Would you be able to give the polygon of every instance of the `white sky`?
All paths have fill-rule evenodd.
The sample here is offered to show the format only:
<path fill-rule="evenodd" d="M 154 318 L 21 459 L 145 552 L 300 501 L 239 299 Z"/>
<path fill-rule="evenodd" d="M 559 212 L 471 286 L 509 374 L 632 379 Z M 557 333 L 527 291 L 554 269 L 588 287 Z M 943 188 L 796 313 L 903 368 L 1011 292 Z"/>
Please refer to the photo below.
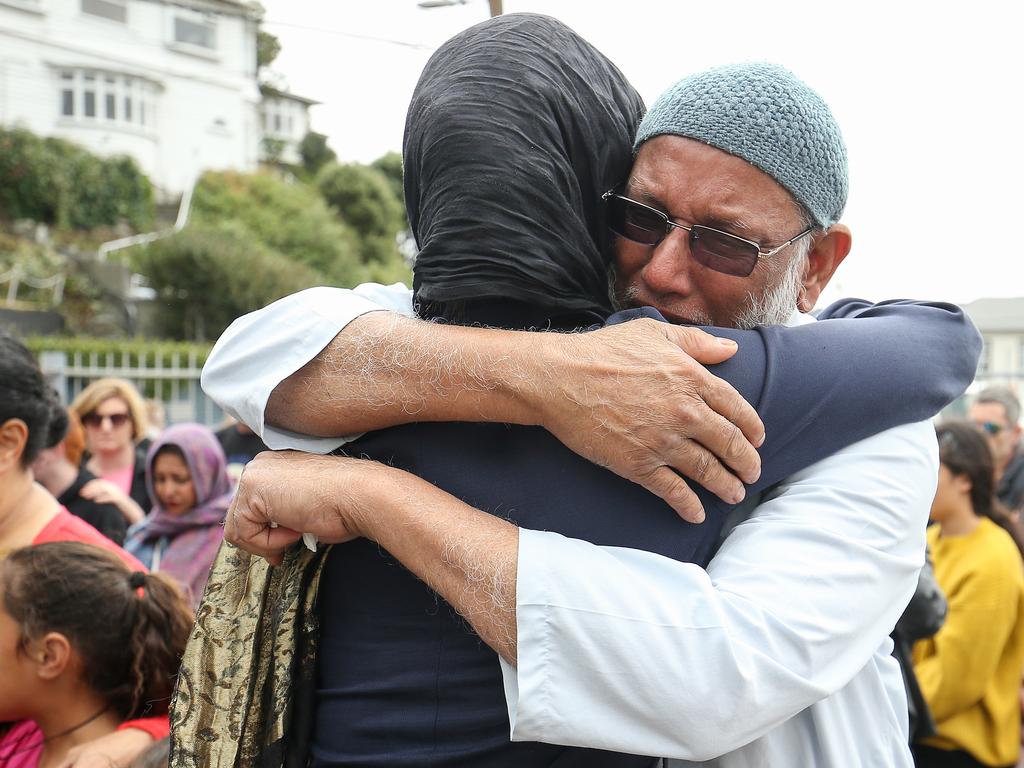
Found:
<path fill-rule="evenodd" d="M 871 299 L 922 298 L 966 302 L 984 296 L 1024 296 L 1024 250 L 1018 240 L 1024 170 L 1020 96 L 1024 93 L 1024 12 L 1016 2 L 963 2 L 780 0 L 770 2 L 651 0 L 621 2 L 585 0 L 504 0 L 505 12 L 534 11 L 560 18 L 612 58 L 650 105 L 660 92 L 682 76 L 718 64 L 755 59 L 772 60 L 789 67 L 825 97 L 841 125 L 850 155 L 851 192 L 844 220 L 854 231 L 854 249 L 832 282 L 822 303 L 845 294 Z M 326 134 L 341 159 L 368 162 L 390 150 L 400 151 L 405 112 L 419 74 L 432 51 L 454 33 L 488 17 L 487 0 L 471 0 L 460 6 L 420 10 L 414 0 L 264 0 L 266 29 L 279 37 L 284 50 L 272 67 L 294 92 L 324 102 L 313 109 L 313 129 Z M 361 38 L 388 38 L 408 46 Z"/>

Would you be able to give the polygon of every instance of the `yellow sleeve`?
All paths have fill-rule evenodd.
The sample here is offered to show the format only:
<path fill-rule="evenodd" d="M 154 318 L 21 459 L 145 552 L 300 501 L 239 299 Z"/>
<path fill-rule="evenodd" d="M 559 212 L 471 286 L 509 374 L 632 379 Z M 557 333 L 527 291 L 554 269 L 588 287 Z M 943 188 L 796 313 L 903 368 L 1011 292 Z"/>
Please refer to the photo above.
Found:
<path fill-rule="evenodd" d="M 1015 571 L 1021 566 L 993 553 L 978 553 L 966 566 L 972 571 L 957 586 L 955 593 L 947 595 L 948 612 L 945 624 L 931 640 L 920 641 L 934 646 L 933 654 L 915 662 L 914 669 L 922 692 L 936 721 L 942 721 L 978 702 L 988 688 L 1016 620 L 1017 584 Z"/>

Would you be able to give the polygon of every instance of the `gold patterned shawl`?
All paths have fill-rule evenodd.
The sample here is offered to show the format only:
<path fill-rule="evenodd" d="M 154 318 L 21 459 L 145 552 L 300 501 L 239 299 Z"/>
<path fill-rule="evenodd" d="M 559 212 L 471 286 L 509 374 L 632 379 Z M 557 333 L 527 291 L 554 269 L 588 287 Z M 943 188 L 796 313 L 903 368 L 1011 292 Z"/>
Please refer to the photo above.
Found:
<path fill-rule="evenodd" d="M 218 551 L 184 656 L 170 711 L 171 731 L 170 767 L 180 768 L 300 768 L 307 765 L 308 742 L 311 733 L 318 629 L 315 604 L 321 572 L 329 546 L 313 553 L 300 544 L 287 553 L 281 566 L 271 567 L 265 561 L 225 542 Z"/>

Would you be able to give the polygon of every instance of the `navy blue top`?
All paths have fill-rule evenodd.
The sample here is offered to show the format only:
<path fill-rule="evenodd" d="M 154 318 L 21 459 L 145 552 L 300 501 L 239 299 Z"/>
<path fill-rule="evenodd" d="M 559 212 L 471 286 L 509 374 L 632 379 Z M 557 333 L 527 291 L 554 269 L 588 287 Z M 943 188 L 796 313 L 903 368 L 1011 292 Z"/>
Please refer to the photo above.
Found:
<path fill-rule="evenodd" d="M 498 656 L 480 640 L 453 609 L 375 543 L 359 540 L 332 548 L 321 582 L 319 613 L 321 625 L 316 719 L 312 748 L 316 765 L 433 767 L 652 766 L 652 758 L 533 743 L 511 743 Z M 848 445 L 893 426 L 929 418 L 959 395 L 973 379 L 981 338 L 959 308 L 952 305 L 894 302 L 878 305 L 846 300 L 827 309 L 819 322 L 796 328 L 769 327 L 748 331 L 709 329 L 738 341 L 739 351 L 732 359 L 711 369 L 755 406 L 766 427 L 761 477 L 747 492 L 764 488 Z M 508 519 L 524 528 L 551 530 L 599 544 L 638 548 L 705 566 L 730 506 L 693 483 L 708 515 L 703 525 L 686 524 L 663 501 L 636 485 L 575 455 L 542 428 L 478 423 L 418 423 L 371 433 L 347 447 L 351 454 L 375 459 L 416 474 L 477 508 Z M 608 323 L 661 315 L 646 307 L 614 316 Z"/>

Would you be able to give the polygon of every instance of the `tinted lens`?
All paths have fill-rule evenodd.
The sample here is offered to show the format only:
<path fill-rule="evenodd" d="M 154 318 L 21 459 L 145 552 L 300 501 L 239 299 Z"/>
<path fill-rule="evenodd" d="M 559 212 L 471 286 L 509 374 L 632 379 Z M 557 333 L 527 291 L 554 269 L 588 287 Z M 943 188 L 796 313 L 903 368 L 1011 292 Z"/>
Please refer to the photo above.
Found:
<path fill-rule="evenodd" d="M 690 239 L 691 253 L 696 261 L 708 268 L 726 274 L 745 277 L 750 275 L 756 265 L 758 257 L 757 247 L 734 236 L 697 225 L 692 228 Z"/>
<path fill-rule="evenodd" d="M 998 435 L 1003 429 L 1002 425 L 991 422 L 978 422 L 978 425 L 983 431 L 992 436 Z"/>
<path fill-rule="evenodd" d="M 613 232 L 635 242 L 648 245 L 655 245 L 663 238 L 666 230 L 667 219 L 656 211 L 631 201 L 619 197 L 611 196 L 606 199 L 606 213 L 608 226 Z"/>
<path fill-rule="evenodd" d="M 90 413 L 82 417 L 82 421 L 85 426 L 96 428 L 100 427 L 105 419 L 110 419 L 111 425 L 115 428 L 123 426 L 128 420 L 129 416 L 127 413 L 117 413 L 110 415 L 102 415 L 94 413 Z"/>

